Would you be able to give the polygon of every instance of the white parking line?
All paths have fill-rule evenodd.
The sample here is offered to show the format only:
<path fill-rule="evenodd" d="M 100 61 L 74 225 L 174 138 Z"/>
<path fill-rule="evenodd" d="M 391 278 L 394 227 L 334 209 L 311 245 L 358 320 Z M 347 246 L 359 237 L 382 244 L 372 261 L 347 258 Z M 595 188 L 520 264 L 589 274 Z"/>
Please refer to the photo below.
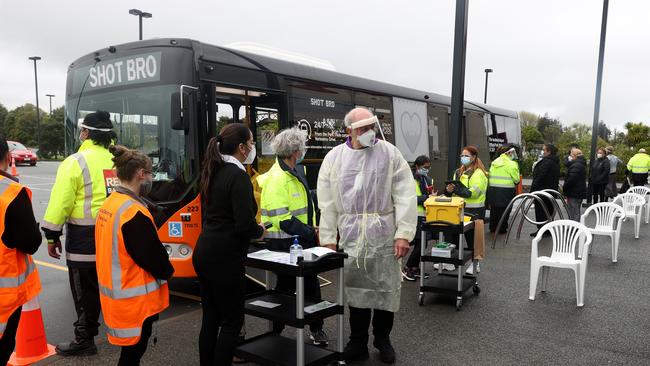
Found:
<path fill-rule="evenodd" d="M 25 175 L 20 175 L 17 177 L 21 178 L 25 178 L 36 179 L 45 180 L 49 181 L 53 183 L 56 180 L 51 178 L 46 178 L 37 176 Z"/>

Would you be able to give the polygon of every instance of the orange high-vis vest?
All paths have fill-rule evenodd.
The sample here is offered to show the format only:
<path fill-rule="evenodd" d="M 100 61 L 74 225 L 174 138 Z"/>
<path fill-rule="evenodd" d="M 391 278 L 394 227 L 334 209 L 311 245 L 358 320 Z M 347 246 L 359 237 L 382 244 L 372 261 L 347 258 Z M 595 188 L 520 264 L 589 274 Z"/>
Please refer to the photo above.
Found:
<path fill-rule="evenodd" d="M 9 318 L 17 308 L 23 305 L 40 293 L 41 286 L 37 270 L 33 261 L 30 255 L 15 249 L 8 248 L 1 240 L 1 236 L 5 229 L 5 217 L 8 206 L 14 201 L 22 189 L 25 189 L 31 200 L 31 191 L 25 187 L 17 183 L 6 177 L 0 176 L 0 338 L 2 338 Z"/>
<path fill-rule="evenodd" d="M 139 341 L 142 330 L 142 325 L 145 319 L 162 311 L 169 306 L 169 291 L 166 281 L 156 279 L 149 273 L 137 265 L 127 252 L 122 234 L 122 226 L 130 220 L 139 212 L 144 214 L 151 220 L 151 224 L 155 226 L 153 218 L 147 208 L 140 202 L 125 194 L 118 192 L 113 192 L 104 202 L 98 213 L 95 230 L 96 256 L 96 263 L 100 294 L 101 305 L 105 323 L 108 329 L 108 339 L 111 344 L 122 346 L 134 345 Z"/>

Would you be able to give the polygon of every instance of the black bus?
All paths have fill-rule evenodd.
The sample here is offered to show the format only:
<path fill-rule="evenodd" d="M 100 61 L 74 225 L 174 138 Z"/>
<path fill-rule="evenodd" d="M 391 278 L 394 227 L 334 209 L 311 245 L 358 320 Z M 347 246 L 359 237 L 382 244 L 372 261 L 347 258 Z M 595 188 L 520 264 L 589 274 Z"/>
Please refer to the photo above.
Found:
<path fill-rule="evenodd" d="M 262 173 L 269 169 L 275 159 L 270 150 L 270 142 L 278 131 L 293 126 L 298 126 L 309 133 L 308 151 L 304 160 L 310 185 L 315 188 L 320 162 L 331 148 L 343 142 L 346 136 L 343 121 L 344 114 L 355 106 L 365 106 L 378 115 L 386 140 L 397 146 L 410 163 L 419 155 L 429 155 L 432 160 L 431 174 L 439 188 L 446 177 L 448 154 L 449 97 L 356 77 L 299 63 L 295 63 L 229 48 L 215 46 L 188 39 L 154 39 L 107 47 L 77 59 L 68 67 L 65 112 L 66 154 L 72 154 L 79 146 L 77 124 L 86 114 L 100 109 L 110 112 L 120 144 L 139 149 L 152 158 L 154 165 L 154 186 L 149 198 L 163 208 L 154 214 L 161 239 L 166 246 L 178 277 L 195 276 L 191 263 L 191 255 L 200 230 L 201 214 L 198 186 L 200 163 L 208 141 L 225 123 L 246 123 L 254 133 L 258 155 L 251 169 L 251 174 Z M 465 102 L 462 144 L 478 146 L 483 162 L 489 162 L 495 146 L 505 143 L 520 144 L 520 125 L 516 112 L 481 104 Z"/>

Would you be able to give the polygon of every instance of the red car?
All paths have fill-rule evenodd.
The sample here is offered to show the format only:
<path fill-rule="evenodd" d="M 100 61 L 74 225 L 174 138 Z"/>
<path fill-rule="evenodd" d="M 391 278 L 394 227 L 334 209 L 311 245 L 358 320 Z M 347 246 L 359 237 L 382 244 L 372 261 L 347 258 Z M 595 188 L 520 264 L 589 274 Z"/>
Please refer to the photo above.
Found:
<path fill-rule="evenodd" d="M 37 155 L 27 148 L 21 143 L 12 141 L 8 141 L 9 149 L 11 153 L 16 165 L 21 164 L 28 164 L 32 166 L 35 166 L 37 162 Z"/>

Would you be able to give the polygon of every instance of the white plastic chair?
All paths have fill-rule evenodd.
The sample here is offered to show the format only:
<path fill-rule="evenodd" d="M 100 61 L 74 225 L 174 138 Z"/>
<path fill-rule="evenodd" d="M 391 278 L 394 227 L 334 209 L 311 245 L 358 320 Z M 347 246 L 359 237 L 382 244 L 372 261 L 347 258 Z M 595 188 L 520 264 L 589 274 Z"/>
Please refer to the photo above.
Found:
<path fill-rule="evenodd" d="M 650 188 L 643 186 L 636 186 L 628 189 L 626 193 L 634 193 L 639 194 L 644 198 L 646 202 L 644 206 L 645 216 L 645 222 L 646 224 L 650 223 Z"/>
<path fill-rule="evenodd" d="M 542 270 L 542 292 L 545 292 L 548 281 L 550 267 L 573 269 L 575 276 L 577 306 L 581 308 L 584 304 L 584 288 L 588 258 L 587 254 L 592 240 L 592 235 L 586 226 L 572 220 L 557 220 L 544 225 L 538 232 L 532 242 L 531 255 L 530 282 L 529 299 L 534 301 L 540 269 Z M 543 234 L 548 231 L 552 235 L 553 247 L 551 256 L 538 256 L 538 246 Z M 581 259 L 576 259 L 576 248 L 583 251 L 577 256 Z"/>
<path fill-rule="evenodd" d="M 625 214 L 625 219 L 631 218 L 634 222 L 635 226 L 635 238 L 638 239 L 639 235 L 641 220 L 642 211 L 646 201 L 644 197 L 638 194 L 634 193 L 625 193 L 619 195 L 614 198 L 613 203 L 617 204 L 623 207 Z"/>
<path fill-rule="evenodd" d="M 592 235 L 598 235 L 610 237 L 612 245 L 612 262 L 617 262 L 617 255 L 620 238 L 622 223 L 625 217 L 625 214 L 623 208 L 616 204 L 608 202 L 601 202 L 590 206 L 581 217 L 580 223 L 585 225 Z M 586 226 L 585 221 L 591 213 L 594 213 L 596 221 L 594 228 Z"/>

